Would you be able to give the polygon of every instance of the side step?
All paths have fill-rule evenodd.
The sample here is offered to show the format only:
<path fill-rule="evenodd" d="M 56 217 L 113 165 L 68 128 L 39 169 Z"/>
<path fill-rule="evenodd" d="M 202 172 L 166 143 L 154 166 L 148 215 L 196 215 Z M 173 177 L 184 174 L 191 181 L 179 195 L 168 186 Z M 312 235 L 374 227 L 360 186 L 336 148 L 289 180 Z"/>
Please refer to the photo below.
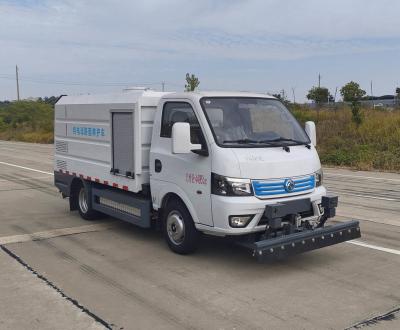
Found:
<path fill-rule="evenodd" d="M 313 230 L 309 230 L 298 233 L 283 236 L 250 243 L 246 242 L 238 243 L 242 246 L 252 251 L 253 256 L 257 258 L 259 261 L 279 259 L 287 257 L 291 255 L 297 254 L 336 244 L 361 237 L 359 222 L 352 219 L 351 221 Z"/>
<path fill-rule="evenodd" d="M 125 221 L 144 228 L 150 228 L 151 224 L 151 204 L 150 199 L 139 197 L 132 193 L 125 192 L 114 190 L 104 189 L 92 187 L 92 205 L 94 209 L 108 215 Z"/>

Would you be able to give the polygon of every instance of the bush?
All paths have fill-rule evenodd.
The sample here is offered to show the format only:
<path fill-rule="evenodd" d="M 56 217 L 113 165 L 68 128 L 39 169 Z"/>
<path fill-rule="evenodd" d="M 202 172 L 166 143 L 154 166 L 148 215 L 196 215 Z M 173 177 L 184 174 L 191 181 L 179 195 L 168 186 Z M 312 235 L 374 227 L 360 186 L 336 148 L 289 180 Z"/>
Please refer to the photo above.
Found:
<path fill-rule="evenodd" d="M 0 108 L 0 139 L 7 140 L 13 140 L 29 142 L 44 143 L 53 143 L 53 125 L 54 111 L 52 105 L 41 101 L 19 101 L 2 104 Z"/>
<path fill-rule="evenodd" d="M 322 163 L 327 165 L 344 166 L 362 170 L 369 170 L 374 169 L 392 171 L 400 171 L 400 111 L 379 111 L 368 108 L 361 109 L 363 118 L 363 122 L 358 125 L 352 121 L 352 116 L 351 109 L 347 106 L 342 106 L 336 109 L 323 109 L 319 111 L 300 106 L 297 106 L 290 110 L 303 125 L 305 121 L 311 120 L 316 122 L 317 130 L 317 147 Z"/>

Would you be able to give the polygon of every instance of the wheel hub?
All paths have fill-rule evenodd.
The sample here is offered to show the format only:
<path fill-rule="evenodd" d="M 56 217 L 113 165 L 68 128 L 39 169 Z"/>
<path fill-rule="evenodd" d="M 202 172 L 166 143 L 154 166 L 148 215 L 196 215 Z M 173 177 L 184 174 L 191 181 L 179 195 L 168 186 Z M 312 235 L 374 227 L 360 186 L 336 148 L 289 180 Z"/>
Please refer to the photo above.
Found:
<path fill-rule="evenodd" d="M 88 211 L 88 205 L 86 195 L 84 188 L 81 188 L 79 192 L 79 198 L 78 196 L 79 206 L 80 208 L 83 213 L 87 213 Z"/>
<path fill-rule="evenodd" d="M 168 236 L 173 243 L 177 245 L 181 244 L 184 239 L 185 235 L 185 227 L 182 215 L 177 211 L 173 211 L 168 215 L 167 220 L 167 224 L 166 222 Z"/>

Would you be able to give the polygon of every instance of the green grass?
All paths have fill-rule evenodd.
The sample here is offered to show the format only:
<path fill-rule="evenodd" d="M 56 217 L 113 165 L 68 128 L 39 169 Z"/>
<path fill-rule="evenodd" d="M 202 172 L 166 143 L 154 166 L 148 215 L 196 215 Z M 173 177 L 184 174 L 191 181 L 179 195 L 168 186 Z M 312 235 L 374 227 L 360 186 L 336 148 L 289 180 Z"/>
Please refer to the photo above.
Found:
<path fill-rule="evenodd" d="M 350 109 L 344 105 L 337 109 L 323 109 L 319 111 L 302 106 L 291 106 L 291 110 L 295 116 L 302 124 L 310 120 L 315 121 L 317 128 L 317 146 L 322 164 L 327 165 L 349 167 L 362 170 L 370 170 L 374 169 L 400 172 L 400 111 L 389 112 L 381 110 L 362 109 L 363 121 L 359 128 L 352 122 Z M 54 111 L 52 105 L 41 101 L 21 101 L 8 103 L 0 103 L 0 139 L 42 143 L 53 143 L 53 135 Z"/>
<path fill-rule="evenodd" d="M 12 140 L 28 142 L 43 143 L 53 143 L 53 125 L 54 111 L 52 105 L 43 102 L 35 101 L 19 101 L 17 102 L 4 103 L 0 104 L 0 139 L 5 140 Z"/>
<path fill-rule="evenodd" d="M 292 112 L 295 116 L 303 125 L 305 121 L 311 120 L 315 121 L 317 129 L 317 147 L 322 164 L 329 165 L 349 167 L 361 170 L 371 170 L 373 169 L 400 172 L 400 110 L 390 112 L 386 111 L 369 109 L 362 109 L 363 123 L 358 127 L 352 122 L 351 112 L 349 108 L 344 106 L 336 110 L 332 109 L 311 110 L 300 106 L 292 107 Z"/>

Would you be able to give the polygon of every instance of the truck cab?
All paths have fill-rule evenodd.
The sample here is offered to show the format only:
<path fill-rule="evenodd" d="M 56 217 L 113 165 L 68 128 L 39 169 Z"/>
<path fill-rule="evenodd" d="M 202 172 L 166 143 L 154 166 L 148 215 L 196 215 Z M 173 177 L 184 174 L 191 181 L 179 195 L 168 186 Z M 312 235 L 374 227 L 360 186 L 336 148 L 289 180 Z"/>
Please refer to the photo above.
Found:
<path fill-rule="evenodd" d="M 173 194 L 179 197 L 187 207 L 197 230 L 214 235 L 239 235 L 265 231 L 267 223 L 263 218 L 266 205 L 305 199 L 311 201 L 308 208 L 296 222 L 306 222 L 311 226 L 316 226 L 322 217 L 321 198 L 327 194 L 322 184 L 322 171 L 320 162 L 315 146 L 315 127 L 309 122 L 307 126 L 310 137 L 280 101 L 264 94 L 241 93 L 219 93 L 191 93 L 169 94 L 163 97 L 159 104 L 154 123 L 150 156 L 150 182 L 154 209 L 162 208 L 164 200 Z"/>

